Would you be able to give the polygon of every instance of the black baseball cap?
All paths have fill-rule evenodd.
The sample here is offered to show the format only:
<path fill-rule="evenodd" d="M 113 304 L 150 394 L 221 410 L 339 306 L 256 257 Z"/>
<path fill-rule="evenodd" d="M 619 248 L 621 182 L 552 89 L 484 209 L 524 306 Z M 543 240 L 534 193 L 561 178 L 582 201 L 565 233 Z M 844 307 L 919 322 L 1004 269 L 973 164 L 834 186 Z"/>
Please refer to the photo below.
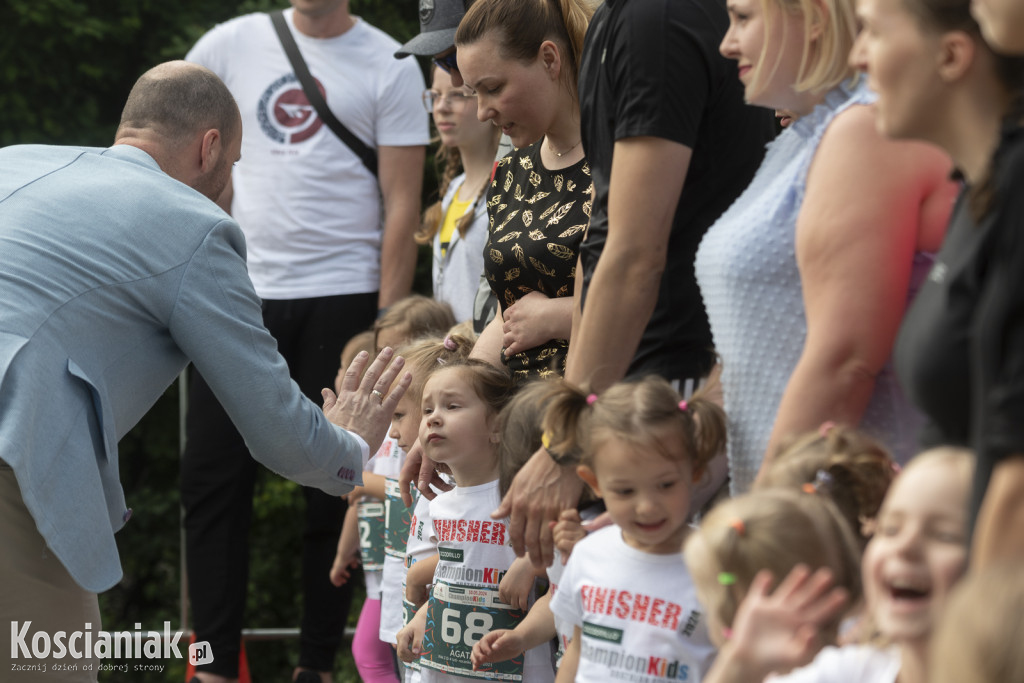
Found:
<path fill-rule="evenodd" d="M 421 29 L 419 34 L 405 44 L 394 54 L 395 58 L 403 58 L 410 55 L 431 56 L 442 53 L 454 46 L 454 40 L 457 28 L 466 11 L 464 0 L 419 0 L 419 16 Z"/>

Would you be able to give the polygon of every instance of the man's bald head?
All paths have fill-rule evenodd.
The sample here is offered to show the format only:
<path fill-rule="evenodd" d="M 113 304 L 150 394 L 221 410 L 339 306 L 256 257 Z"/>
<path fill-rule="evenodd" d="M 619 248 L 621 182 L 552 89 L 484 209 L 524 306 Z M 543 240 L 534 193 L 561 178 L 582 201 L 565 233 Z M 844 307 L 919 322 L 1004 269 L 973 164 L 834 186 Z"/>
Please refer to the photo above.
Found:
<path fill-rule="evenodd" d="M 124 108 L 116 137 L 120 139 L 126 135 L 155 134 L 171 145 L 185 143 L 198 134 L 210 129 L 217 129 L 223 137 L 229 140 L 240 134 L 240 120 L 238 108 L 229 90 L 213 72 L 201 66 L 182 61 L 173 61 L 157 65 L 141 76 L 130 93 Z"/>

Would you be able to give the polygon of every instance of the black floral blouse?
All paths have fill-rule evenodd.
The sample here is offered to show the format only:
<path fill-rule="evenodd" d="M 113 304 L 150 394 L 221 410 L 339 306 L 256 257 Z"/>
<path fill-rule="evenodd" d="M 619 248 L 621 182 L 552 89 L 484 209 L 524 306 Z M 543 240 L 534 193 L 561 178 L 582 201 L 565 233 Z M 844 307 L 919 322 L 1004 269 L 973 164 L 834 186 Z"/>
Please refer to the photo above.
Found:
<path fill-rule="evenodd" d="M 556 171 L 548 171 L 541 163 L 539 142 L 516 150 L 500 160 L 488 194 L 489 235 L 485 250 L 485 274 L 502 308 L 506 309 L 527 293 L 537 290 L 550 298 L 572 296 L 579 245 L 589 223 L 593 191 L 589 166 L 585 158 L 572 166 Z M 503 360 L 507 363 L 517 384 L 536 378 L 564 374 L 568 343 L 566 339 L 556 339 Z"/>

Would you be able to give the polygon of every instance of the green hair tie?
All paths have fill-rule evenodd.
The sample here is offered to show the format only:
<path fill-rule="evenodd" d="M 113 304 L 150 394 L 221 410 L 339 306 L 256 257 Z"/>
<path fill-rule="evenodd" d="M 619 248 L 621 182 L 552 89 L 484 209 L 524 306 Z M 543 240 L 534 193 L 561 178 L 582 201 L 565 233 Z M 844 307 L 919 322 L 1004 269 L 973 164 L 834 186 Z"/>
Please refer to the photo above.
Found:
<path fill-rule="evenodd" d="M 718 583 L 723 586 L 729 586 L 737 584 L 737 578 L 735 574 L 728 572 L 720 572 L 717 577 Z"/>

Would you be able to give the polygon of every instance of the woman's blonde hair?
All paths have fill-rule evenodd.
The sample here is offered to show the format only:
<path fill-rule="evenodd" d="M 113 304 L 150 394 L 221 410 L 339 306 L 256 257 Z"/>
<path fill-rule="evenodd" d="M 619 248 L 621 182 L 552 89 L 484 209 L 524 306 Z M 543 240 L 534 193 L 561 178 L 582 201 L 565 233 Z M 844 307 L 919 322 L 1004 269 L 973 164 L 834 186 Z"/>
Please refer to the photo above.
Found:
<path fill-rule="evenodd" d="M 560 47 L 568 68 L 564 70 L 570 79 L 572 93 L 576 94 L 584 39 L 594 9 L 592 5 L 584 0 L 476 0 L 461 21 L 454 40 L 458 46 L 471 44 L 493 31 L 498 39 L 500 57 L 532 63 L 537 57 L 541 44 L 548 39 Z"/>
<path fill-rule="evenodd" d="M 594 453 L 605 439 L 612 437 L 645 447 L 654 447 L 667 458 L 675 458 L 680 451 L 690 460 L 695 481 L 702 475 L 711 459 L 724 449 L 726 436 L 725 416 L 720 406 L 705 397 L 701 390 L 685 401 L 662 377 L 648 376 L 641 379 L 617 383 L 599 396 L 561 382 L 556 385 L 543 425 L 548 438 L 548 450 L 554 454 L 571 455 L 585 464 L 592 464 Z M 663 440 L 665 428 L 673 430 L 671 443 L 680 447 L 670 449 Z"/>
<path fill-rule="evenodd" d="M 723 626 L 731 628 L 738 608 L 758 572 L 765 569 L 772 573 L 776 585 L 798 565 L 804 565 L 810 569 L 828 568 L 833 574 L 835 585 L 848 591 L 851 605 L 859 601 L 862 591 L 859 548 L 852 530 L 831 501 L 822 497 L 784 489 L 767 489 L 726 500 L 713 508 L 685 544 L 684 553 L 687 563 L 708 610 L 714 612 Z M 835 641 L 841 616 L 823 626 L 823 635 L 831 642 Z"/>
<path fill-rule="evenodd" d="M 849 56 L 858 31 L 853 0 L 760 0 L 762 11 L 765 17 L 765 39 L 761 55 L 753 70 L 753 81 L 755 85 L 768 80 L 778 67 L 781 54 L 774 64 L 767 64 L 767 52 L 773 31 L 780 29 L 767 19 L 773 15 L 771 2 L 784 13 L 802 16 L 804 32 L 803 52 L 794 89 L 799 92 L 823 93 L 835 87 L 848 78 L 856 77 L 857 73 L 849 64 Z M 783 32 L 781 44 L 791 39 Z"/>
<path fill-rule="evenodd" d="M 827 424 L 817 431 L 797 437 L 782 449 L 767 469 L 757 485 L 759 489 L 778 487 L 815 493 L 831 499 L 859 537 L 862 549 L 870 536 L 871 525 L 898 469 L 887 450 L 881 443 L 862 432 L 852 428 Z"/>

